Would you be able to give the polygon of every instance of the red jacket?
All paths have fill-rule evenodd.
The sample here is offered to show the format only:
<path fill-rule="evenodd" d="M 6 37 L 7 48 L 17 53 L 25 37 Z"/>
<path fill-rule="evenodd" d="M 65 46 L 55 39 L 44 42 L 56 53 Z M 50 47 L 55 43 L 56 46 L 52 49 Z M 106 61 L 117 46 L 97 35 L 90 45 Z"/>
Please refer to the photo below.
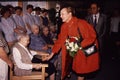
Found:
<path fill-rule="evenodd" d="M 62 28 L 61 26 L 61 31 L 59 35 L 58 39 L 55 44 L 52 50 L 53 53 L 57 53 L 61 48 L 62 56 L 62 77 L 63 79 L 66 75 L 68 71 L 69 65 L 71 61 L 71 59 L 66 50 L 65 41 L 66 40 L 68 35 L 71 36 L 79 36 L 79 34 L 77 28 L 79 27 L 81 34 L 83 38 L 83 41 L 81 42 L 81 46 L 84 47 L 89 45 L 95 41 L 96 37 L 96 33 L 93 28 L 93 26 L 92 26 L 85 21 L 80 19 L 78 19 L 75 17 L 74 17 L 67 23 L 63 23 Z M 83 74 L 81 73 L 87 73 L 95 71 L 99 69 L 99 55 L 100 54 L 96 53 L 88 57 L 87 58 L 81 50 L 79 50 L 73 59 L 72 69 L 77 73 Z M 97 48 L 98 46 L 97 40 L 96 39 Z"/>

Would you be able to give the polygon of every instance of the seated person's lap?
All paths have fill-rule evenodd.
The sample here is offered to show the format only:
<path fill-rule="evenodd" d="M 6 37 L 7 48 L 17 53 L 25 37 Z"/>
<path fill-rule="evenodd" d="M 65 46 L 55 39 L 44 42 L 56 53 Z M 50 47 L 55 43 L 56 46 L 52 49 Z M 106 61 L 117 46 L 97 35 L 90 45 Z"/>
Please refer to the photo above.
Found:
<path fill-rule="evenodd" d="M 42 60 L 35 57 L 33 57 L 32 62 L 33 63 L 39 63 L 48 64 L 48 66 L 45 71 L 46 72 L 50 75 L 54 73 L 56 69 L 55 68 L 54 64 L 49 61 L 42 61 Z M 41 69 L 39 70 L 32 69 L 34 70 L 32 71 L 41 71 Z"/>

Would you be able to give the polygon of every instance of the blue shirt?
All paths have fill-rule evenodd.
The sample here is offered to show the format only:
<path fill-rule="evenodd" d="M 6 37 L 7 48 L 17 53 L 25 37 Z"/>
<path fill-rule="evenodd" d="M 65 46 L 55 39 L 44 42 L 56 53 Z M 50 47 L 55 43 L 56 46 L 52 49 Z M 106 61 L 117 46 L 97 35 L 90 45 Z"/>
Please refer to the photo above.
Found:
<path fill-rule="evenodd" d="M 26 26 L 27 24 L 30 25 L 31 28 L 34 23 L 35 25 L 35 21 L 33 15 L 32 15 L 28 13 L 27 13 L 23 15 L 23 20 Z M 32 33 L 31 30 L 26 27 L 27 31 L 28 34 Z"/>
<path fill-rule="evenodd" d="M 14 30 L 16 28 L 16 24 L 14 22 L 10 17 L 6 19 L 2 17 L 1 19 L 0 26 L 1 29 L 5 35 L 5 38 L 7 42 L 12 42 L 17 40 Z"/>
<path fill-rule="evenodd" d="M 43 50 L 42 48 L 47 45 L 46 43 L 40 35 L 38 35 L 30 34 L 30 43 L 29 48 L 35 50 L 44 51 L 50 53 L 51 53 L 51 49 L 49 47 L 48 50 Z"/>
<path fill-rule="evenodd" d="M 23 17 L 19 15 L 15 14 L 14 13 L 13 18 L 17 26 L 21 26 L 21 27 L 25 28 L 25 24 L 23 20 Z"/>

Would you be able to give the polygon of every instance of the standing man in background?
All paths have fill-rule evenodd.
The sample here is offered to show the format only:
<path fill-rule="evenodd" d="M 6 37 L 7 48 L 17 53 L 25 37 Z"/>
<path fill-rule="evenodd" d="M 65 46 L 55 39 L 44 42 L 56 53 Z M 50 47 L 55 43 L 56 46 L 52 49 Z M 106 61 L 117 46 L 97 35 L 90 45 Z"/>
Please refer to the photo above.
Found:
<path fill-rule="evenodd" d="M 106 16 L 104 14 L 100 13 L 100 8 L 98 4 L 97 3 L 93 3 L 90 5 L 91 11 L 91 15 L 88 15 L 86 18 L 86 19 L 88 22 L 89 24 L 90 22 L 91 26 L 92 24 L 97 34 L 97 36 L 100 46 L 99 44 L 100 51 L 100 55 L 103 54 L 103 50 L 104 52 L 103 48 L 104 50 L 104 44 L 103 46 L 106 32 L 106 26 L 107 28 L 106 24 L 107 26 L 106 21 Z"/>

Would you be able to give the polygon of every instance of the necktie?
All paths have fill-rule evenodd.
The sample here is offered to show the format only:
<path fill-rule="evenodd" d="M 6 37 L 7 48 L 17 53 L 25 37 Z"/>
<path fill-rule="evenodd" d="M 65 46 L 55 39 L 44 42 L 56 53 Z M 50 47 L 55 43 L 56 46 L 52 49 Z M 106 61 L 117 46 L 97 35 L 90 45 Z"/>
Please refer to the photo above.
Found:
<path fill-rule="evenodd" d="M 95 16 L 94 21 L 94 27 L 96 27 L 97 23 L 97 19 L 95 14 L 94 18 Z"/>

